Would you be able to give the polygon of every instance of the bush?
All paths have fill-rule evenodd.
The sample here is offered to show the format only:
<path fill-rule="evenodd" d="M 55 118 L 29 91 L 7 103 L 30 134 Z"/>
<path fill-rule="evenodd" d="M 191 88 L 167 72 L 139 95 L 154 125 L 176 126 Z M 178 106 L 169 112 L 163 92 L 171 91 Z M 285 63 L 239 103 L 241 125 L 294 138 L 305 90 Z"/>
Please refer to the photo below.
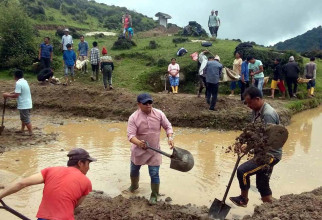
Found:
<path fill-rule="evenodd" d="M 166 67 L 168 65 L 168 61 L 166 59 L 162 58 L 157 61 L 157 66 L 160 67 Z"/>
<path fill-rule="evenodd" d="M 322 50 L 312 50 L 314 51 L 310 51 L 302 52 L 301 55 L 305 57 L 309 58 L 313 57 L 322 59 Z"/>
<path fill-rule="evenodd" d="M 190 39 L 186 38 L 178 37 L 180 38 L 175 38 L 171 41 L 176 44 L 181 43 L 183 43 L 189 41 L 189 40 Z"/>
<path fill-rule="evenodd" d="M 0 67 L 3 68 L 20 68 L 22 69 L 27 66 L 30 65 L 37 56 L 34 41 L 34 37 L 33 28 L 25 12 L 17 5 L 13 2 L 6 5 L 0 4 L 0 35 L 2 39 L 0 42 L 0 60 L 1 58 Z"/>
<path fill-rule="evenodd" d="M 160 46 L 154 41 L 155 40 L 151 41 L 150 40 L 148 48 L 151 49 L 156 49 Z"/>
<path fill-rule="evenodd" d="M 61 1 L 57 0 L 44 0 L 47 5 L 52 8 L 57 9 L 59 10 L 61 5 Z"/>
<path fill-rule="evenodd" d="M 130 49 L 133 47 L 131 46 L 136 46 L 135 42 L 132 41 L 128 39 L 124 38 L 121 38 L 119 39 L 115 42 L 114 43 L 112 49 L 113 50 L 121 50 Z"/>

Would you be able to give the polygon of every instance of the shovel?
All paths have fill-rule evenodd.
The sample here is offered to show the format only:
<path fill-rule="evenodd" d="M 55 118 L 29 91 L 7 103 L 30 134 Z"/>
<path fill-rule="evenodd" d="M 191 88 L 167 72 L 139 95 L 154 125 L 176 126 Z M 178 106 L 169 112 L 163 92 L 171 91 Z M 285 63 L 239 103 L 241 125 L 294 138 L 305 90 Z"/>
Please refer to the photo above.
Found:
<path fill-rule="evenodd" d="M 0 135 L 1 135 L 5 127 L 3 124 L 4 124 L 4 117 L 5 113 L 6 99 L 4 99 L 3 110 L 2 119 L 2 123 L 0 129 Z"/>
<path fill-rule="evenodd" d="M 231 176 L 227 187 L 222 201 L 216 198 L 215 199 L 212 204 L 209 210 L 209 217 L 216 219 L 224 220 L 230 210 L 231 207 L 225 204 L 225 202 L 234 177 L 241 158 L 246 155 L 244 154 L 240 155 L 239 154 L 234 168 Z"/>
<path fill-rule="evenodd" d="M 171 155 L 160 150 L 155 148 L 151 147 L 148 142 L 145 142 L 148 149 L 152 150 L 161 154 L 171 159 L 170 168 L 173 169 L 183 172 L 187 172 L 191 170 L 193 168 L 194 164 L 194 159 L 191 153 L 188 151 L 187 150 L 176 147 L 173 148 L 173 152 L 172 155 Z"/>
<path fill-rule="evenodd" d="M 21 219 L 26 220 L 32 220 L 26 217 L 20 213 L 16 211 L 8 206 L 1 200 L 0 199 L 0 203 L 3 205 L 1 207 L 0 205 L 0 209 L 3 209 L 7 211 Z"/>

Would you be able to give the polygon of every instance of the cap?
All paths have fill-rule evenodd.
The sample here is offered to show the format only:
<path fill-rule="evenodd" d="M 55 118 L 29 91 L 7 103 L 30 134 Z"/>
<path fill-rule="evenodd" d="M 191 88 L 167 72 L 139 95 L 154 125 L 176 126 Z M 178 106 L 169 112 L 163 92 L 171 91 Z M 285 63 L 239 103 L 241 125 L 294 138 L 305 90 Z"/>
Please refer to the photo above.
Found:
<path fill-rule="evenodd" d="M 97 159 L 90 157 L 89 153 L 85 150 L 81 148 L 75 148 L 73 149 L 69 152 L 67 156 L 69 157 L 69 160 L 84 160 L 82 159 L 89 160 L 90 162 L 94 162 L 98 160 Z"/>
<path fill-rule="evenodd" d="M 214 59 L 220 61 L 220 58 L 217 54 Z"/>
<path fill-rule="evenodd" d="M 149 101 L 153 101 L 153 100 L 150 94 L 144 93 L 139 95 L 138 94 L 137 101 L 139 103 L 145 103 Z"/>
<path fill-rule="evenodd" d="M 69 32 L 69 29 L 67 28 L 63 30 L 65 31 L 63 32 Z"/>
<path fill-rule="evenodd" d="M 107 51 L 105 47 L 103 47 L 102 52 L 102 54 L 107 54 Z"/>
<path fill-rule="evenodd" d="M 294 59 L 295 61 L 294 56 L 290 56 L 289 61 L 294 61 Z"/>

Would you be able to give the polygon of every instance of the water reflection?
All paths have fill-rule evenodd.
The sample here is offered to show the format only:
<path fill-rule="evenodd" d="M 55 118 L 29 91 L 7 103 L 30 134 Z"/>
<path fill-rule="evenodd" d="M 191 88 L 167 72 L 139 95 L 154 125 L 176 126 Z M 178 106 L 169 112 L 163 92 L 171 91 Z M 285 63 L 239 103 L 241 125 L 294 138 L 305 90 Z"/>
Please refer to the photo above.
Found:
<path fill-rule="evenodd" d="M 13 181 L 22 176 L 27 176 L 37 172 L 48 166 L 66 166 L 67 152 L 74 147 L 81 147 L 87 149 L 94 157 L 98 158 L 98 162 L 92 164 L 88 176 L 92 181 L 94 189 L 101 190 L 112 196 L 118 196 L 129 184 L 130 145 L 126 138 L 126 123 L 104 122 L 97 120 L 87 121 L 66 121 L 65 125 L 48 125 L 45 130 L 49 132 L 60 132 L 59 141 L 53 144 L 31 149 L 27 149 L 7 152 L 0 156 L 0 185 Z M 215 197 L 221 200 L 223 195 L 236 159 L 233 155 L 225 153 L 225 147 L 231 144 L 239 133 L 234 131 L 222 132 L 205 129 L 195 129 L 175 128 L 175 143 L 179 147 L 189 150 L 195 156 L 195 166 L 188 174 L 169 169 L 170 159 L 164 158 L 160 171 L 161 183 L 161 192 L 173 198 L 173 203 L 182 204 L 192 203 L 209 206 Z M 273 196 L 278 197 L 285 194 L 307 191 L 322 185 L 322 179 L 319 170 L 322 166 L 321 153 L 322 145 L 320 139 L 322 124 L 322 107 L 296 115 L 293 119 L 292 124 L 288 127 L 290 135 L 285 147 L 282 161 L 276 166 L 272 176 L 271 186 L 273 190 Z M 7 203 L 31 218 L 35 215 L 41 198 L 42 186 L 35 186 L 6 198 Z M 228 201 L 227 202 L 232 208 L 228 218 L 238 218 L 243 215 L 252 213 L 254 205 L 260 204 L 259 195 L 255 187 L 254 178 L 252 180 L 249 205 L 247 209 L 238 208 Z M 143 167 L 141 173 L 140 188 L 137 194 L 148 197 L 150 192 L 149 185 L 149 178 L 147 167 Z M 228 196 L 239 195 L 238 182 L 235 178 Z M 166 137 L 162 133 L 161 146 L 165 152 L 171 152 L 167 146 Z M 15 219 L 5 215 L 6 219 Z M 40 117 L 39 120 L 47 120 Z M 0 210 L 1 215 L 5 212 Z"/>

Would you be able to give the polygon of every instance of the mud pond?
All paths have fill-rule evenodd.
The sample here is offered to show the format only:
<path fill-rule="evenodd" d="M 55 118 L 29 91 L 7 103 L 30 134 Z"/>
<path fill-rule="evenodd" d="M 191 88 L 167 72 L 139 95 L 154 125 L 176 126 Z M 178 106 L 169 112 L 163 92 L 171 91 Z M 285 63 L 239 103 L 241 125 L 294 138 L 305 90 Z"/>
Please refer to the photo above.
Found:
<path fill-rule="evenodd" d="M 9 151 L 0 156 L 0 185 L 4 185 L 18 179 L 22 176 L 28 176 L 38 172 L 42 169 L 51 166 L 65 166 L 67 159 L 66 152 L 75 147 L 81 147 L 87 149 L 93 157 L 97 158 L 98 162 L 92 164 L 88 176 L 92 181 L 93 189 L 103 191 L 113 197 L 121 194 L 126 197 L 131 195 L 122 193 L 129 185 L 130 145 L 126 137 L 126 123 L 101 121 L 96 119 L 63 119 L 63 123 L 46 123 L 46 116 L 34 116 L 33 121 L 43 121 L 44 132 L 59 132 L 58 141 L 41 146 Z M 188 150 L 194 155 L 195 166 L 189 173 L 182 173 L 169 168 L 169 159 L 164 157 L 160 171 L 161 183 L 160 191 L 166 195 L 163 200 L 168 196 L 173 199 L 172 204 L 179 204 L 184 205 L 189 203 L 209 207 L 215 197 L 221 200 L 223 195 L 236 159 L 233 155 L 225 153 L 225 148 L 231 144 L 240 132 L 236 131 L 225 132 L 205 129 L 175 128 L 175 145 Z M 288 128 L 290 135 L 284 149 L 282 161 L 275 167 L 271 180 L 271 186 L 274 197 L 278 198 L 282 195 L 310 191 L 322 185 L 321 169 L 322 165 L 321 155 L 322 151 L 322 107 L 294 115 L 291 124 Z M 42 185 L 27 188 L 5 199 L 6 203 L 30 218 L 35 216 L 41 199 L 42 191 Z M 249 204 L 247 208 L 238 208 L 229 201 L 226 202 L 232 207 L 228 219 L 238 219 L 245 215 L 253 212 L 254 206 L 261 203 L 259 194 L 255 186 L 255 178 L 252 178 Z M 142 167 L 141 172 L 140 188 L 135 195 L 149 197 L 150 192 L 149 179 L 147 167 Z M 7 123 L 10 127 L 19 127 L 19 118 L 12 113 Z M 237 180 L 235 178 L 228 196 L 235 196 L 240 194 Z M 12 220 L 17 218 L 0 209 L 0 219 Z M 170 152 L 163 132 L 161 140 L 163 150 Z"/>

